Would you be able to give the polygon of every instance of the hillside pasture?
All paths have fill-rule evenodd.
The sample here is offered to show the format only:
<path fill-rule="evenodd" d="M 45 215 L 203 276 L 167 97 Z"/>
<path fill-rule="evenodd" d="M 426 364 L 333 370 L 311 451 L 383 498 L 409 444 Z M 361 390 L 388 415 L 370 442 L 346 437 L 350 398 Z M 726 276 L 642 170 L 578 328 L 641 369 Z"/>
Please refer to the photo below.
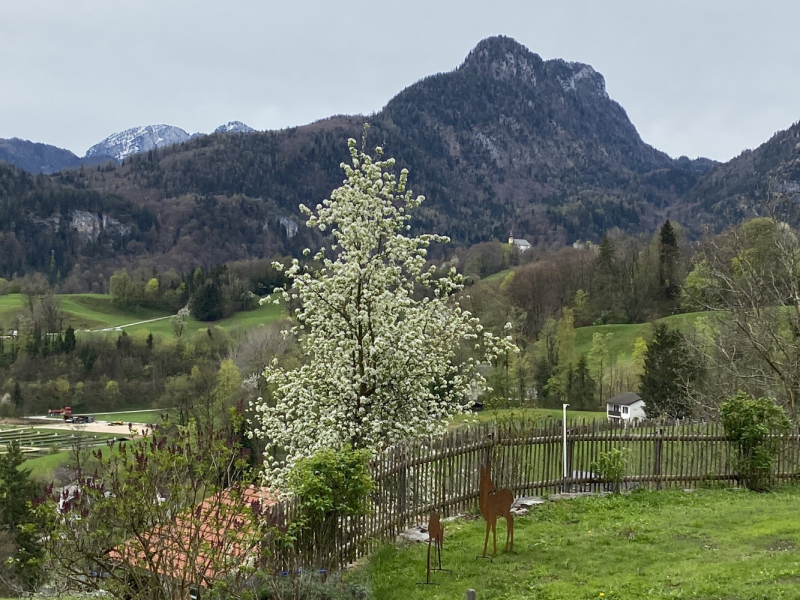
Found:
<path fill-rule="evenodd" d="M 144 332 L 151 333 L 155 336 L 173 337 L 170 321 L 170 314 L 162 310 L 140 307 L 128 307 L 122 308 L 114 305 L 110 296 L 102 294 L 63 294 L 57 296 L 61 303 L 61 308 L 66 317 L 65 327 L 70 325 L 80 334 L 118 328 L 129 333 Z M 269 303 L 250 311 L 241 312 L 216 322 L 201 322 L 189 316 L 183 335 L 194 333 L 212 326 L 227 330 L 242 328 L 250 328 L 275 321 L 283 314 L 282 307 Z M 12 294 L 0 297 L 0 326 L 10 327 L 15 314 L 25 309 L 26 297 L 21 294 Z"/>
<path fill-rule="evenodd" d="M 595 333 L 605 334 L 612 334 L 612 338 L 608 342 L 608 350 L 613 362 L 618 363 L 630 363 L 633 350 L 637 338 L 642 337 L 648 342 L 652 336 L 652 326 L 649 322 L 639 324 L 612 324 L 581 327 L 575 329 L 575 345 L 574 350 L 576 357 L 584 354 L 588 354 L 592 347 L 592 340 Z M 699 312 L 693 312 L 674 315 L 657 320 L 656 323 L 663 323 L 669 327 L 683 331 L 688 331 L 700 317 L 710 318 L 709 313 Z"/>

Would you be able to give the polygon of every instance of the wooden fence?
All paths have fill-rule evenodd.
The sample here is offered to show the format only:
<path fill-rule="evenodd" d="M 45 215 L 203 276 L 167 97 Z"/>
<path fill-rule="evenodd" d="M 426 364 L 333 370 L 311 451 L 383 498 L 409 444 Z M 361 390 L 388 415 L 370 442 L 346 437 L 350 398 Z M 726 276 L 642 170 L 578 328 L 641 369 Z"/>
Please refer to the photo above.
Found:
<path fill-rule="evenodd" d="M 430 512 L 435 509 L 444 517 L 476 511 L 479 492 L 479 466 L 491 460 L 492 476 L 496 488 L 510 488 L 515 496 L 531 496 L 549 493 L 605 490 L 605 484 L 593 470 L 600 453 L 615 448 L 628 448 L 628 462 L 622 487 L 628 490 L 639 487 L 654 489 L 691 488 L 706 485 L 739 486 L 740 482 L 732 467 L 732 447 L 719 423 L 637 423 L 627 427 L 599 421 L 567 421 L 567 479 L 563 478 L 563 430 L 561 421 L 549 420 L 526 423 L 484 424 L 452 430 L 438 437 L 424 438 L 390 447 L 371 462 L 375 489 L 370 500 L 372 510 L 368 516 L 340 521 L 337 534 L 337 556 L 329 556 L 328 565 L 345 565 L 370 552 L 380 543 L 390 541 L 410 526 L 426 522 Z M 794 480 L 800 472 L 800 431 L 795 429 L 789 434 L 780 436 L 780 449 L 772 474 L 774 482 Z M 290 522 L 298 507 L 290 499 L 279 508 L 283 517 Z"/>

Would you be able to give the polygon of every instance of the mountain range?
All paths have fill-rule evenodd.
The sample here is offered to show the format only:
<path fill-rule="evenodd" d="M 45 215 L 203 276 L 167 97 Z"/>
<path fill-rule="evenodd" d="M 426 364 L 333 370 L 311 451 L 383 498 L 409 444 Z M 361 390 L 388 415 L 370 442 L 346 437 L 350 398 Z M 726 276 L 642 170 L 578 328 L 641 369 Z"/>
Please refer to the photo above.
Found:
<path fill-rule="evenodd" d="M 136 128 L 107 138 L 81 159 L 60 154 L 53 148 L 21 141 L 8 150 L 8 140 L 0 141 L 0 159 L 36 174 L 63 161 L 64 168 L 47 178 L 33 178 L 10 167 L 0 168 L 0 277 L 33 269 L 73 273 L 78 262 L 80 272 L 99 273 L 122 264 L 183 270 L 229 260 L 294 252 L 324 242 L 315 232 L 300 226 L 299 203 L 315 205 L 343 181 L 340 163 L 348 159 L 346 139 L 360 137 L 368 121 L 367 146 L 380 146 L 410 172 L 411 188 L 427 197 L 412 221 L 414 229 L 449 235 L 457 245 L 506 238 L 510 231 L 537 246 L 555 247 L 578 240 L 596 240 L 611 228 L 651 233 L 666 217 L 683 223 L 691 235 L 699 236 L 703 223 L 718 228 L 759 211 L 766 189 L 800 198 L 800 148 L 797 123 L 761 146 L 721 165 L 709 159 L 673 158 L 644 142 L 622 107 L 607 95 L 604 77 L 587 64 L 543 59 L 512 39 L 500 36 L 481 41 L 455 70 L 425 78 L 402 91 L 373 116 L 335 116 L 309 125 L 277 131 L 253 132 L 241 123 L 229 123 L 210 135 L 196 135 L 165 125 Z M 40 152 L 35 161 L 19 148 Z M 224 135 L 229 131 L 250 133 L 246 135 Z"/>
<path fill-rule="evenodd" d="M 128 156 L 175 144 L 179 144 L 202 134 L 190 134 L 178 127 L 162 124 L 156 124 L 131 128 L 111 135 L 90 147 L 82 158 L 68 150 L 51 145 L 23 140 L 18 138 L 0 139 L 0 160 L 29 172 L 49 174 L 86 165 L 91 165 L 121 161 Z M 214 133 L 253 133 L 254 129 L 239 121 L 231 121 L 216 128 Z"/>

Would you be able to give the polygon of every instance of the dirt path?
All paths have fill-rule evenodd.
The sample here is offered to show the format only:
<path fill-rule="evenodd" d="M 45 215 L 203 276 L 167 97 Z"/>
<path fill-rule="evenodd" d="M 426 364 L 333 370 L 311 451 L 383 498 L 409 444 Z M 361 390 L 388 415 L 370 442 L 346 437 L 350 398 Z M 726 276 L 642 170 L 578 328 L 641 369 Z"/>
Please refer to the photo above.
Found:
<path fill-rule="evenodd" d="M 50 430 L 57 430 L 71 432 L 117 434 L 124 437 L 131 437 L 131 432 L 127 425 L 110 425 L 104 422 L 97 422 L 93 423 L 82 424 L 62 423 L 56 423 L 45 425 L 38 425 L 34 426 L 35 429 Z M 145 426 L 138 425 L 134 425 L 133 429 L 139 435 Z"/>
<path fill-rule="evenodd" d="M 171 315 L 167 316 L 144 320 L 116 326 L 98 329 L 94 329 L 84 330 L 82 331 L 89 332 L 105 332 L 119 330 L 123 328 L 128 327 L 144 324 L 166 319 L 171 318 Z"/>

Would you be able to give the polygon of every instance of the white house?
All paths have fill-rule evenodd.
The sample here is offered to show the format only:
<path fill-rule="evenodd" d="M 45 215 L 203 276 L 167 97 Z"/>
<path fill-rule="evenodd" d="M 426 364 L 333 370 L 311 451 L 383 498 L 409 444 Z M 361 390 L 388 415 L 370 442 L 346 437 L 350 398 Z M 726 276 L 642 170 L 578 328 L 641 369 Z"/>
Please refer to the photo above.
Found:
<path fill-rule="evenodd" d="M 625 392 L 606 400 L 607 420 L 615 422 L 635 421 L 647 418 L 644 410 L 645 404 L 641 397 L 637 394 L 632 392 Z"/>
<path fill-rule="evenodd" d="M 517 251 L 524 252 L 531 249 L 531 244 L 527 240 L 523 239 L 518 239 L 514 238 L 512 234 L 509 238 L 509 244 L 512 245 Z"/>

